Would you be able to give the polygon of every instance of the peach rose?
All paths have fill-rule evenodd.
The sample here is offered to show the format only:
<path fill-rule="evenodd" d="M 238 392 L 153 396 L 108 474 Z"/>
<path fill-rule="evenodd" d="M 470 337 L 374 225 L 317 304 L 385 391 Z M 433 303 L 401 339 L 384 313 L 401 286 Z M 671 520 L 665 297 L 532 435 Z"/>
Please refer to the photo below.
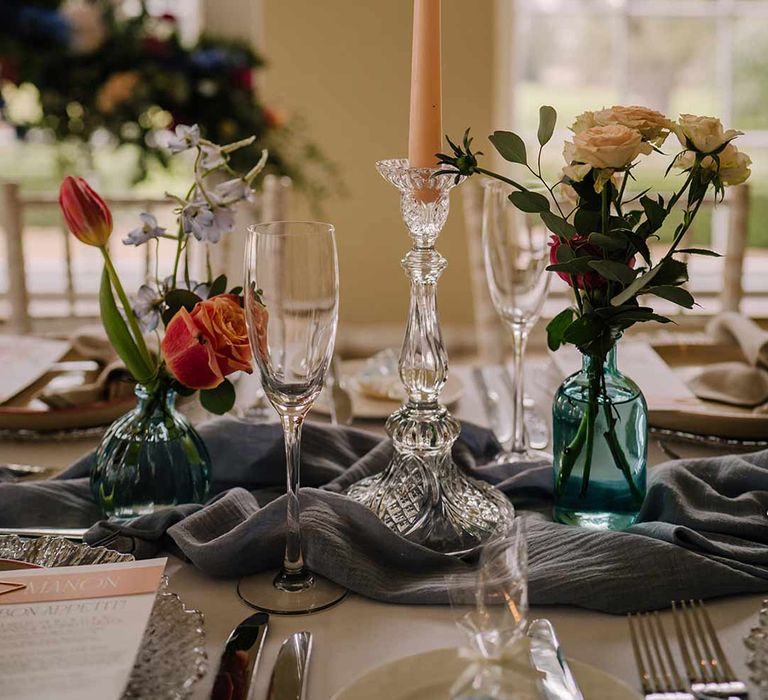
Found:
<path fill-rule="evenodd" d="M 595 112 L 591 111 L 585 111 L 585 112 L 577 116 L 573 124 L 571 125 L 570 130 L 575 133 L 580 133 L 595 126 L 599 126 L 595 118 Z"/>
<path fill-rule="evenodd" d="M 663 113 L 641 106 L 614 106 L 609 109 L 604 109 L 592 114 L 596 125 L 603 126 L 618 124 L 640 132 L 643 140 L 654 144 L 658 146 L 662 144 L 672 129 L 672 123 Z"/>
<path fill-rule="evenodd" d="M 736 137 L 744 133 L 733 129 L 724 130 L 720 119 L 713 117 L 697 116 L 683 113 L 679 118 L 677 124 L 673 124 L 672 128 L 684 148 L 693 149 L 704 154 L 712 153 Z"/>
<path fill-rule="evenodd" d="M 703 169 L 718 173 L 719 179 L 723 185 L 730 186 L 741 184 L 747 180 L 751 174 L 751 158 L 746 154 L 739 151 L 737 147 L 730 143 L 719 154 L 719 166 L 713 157 L 707 156 L 702 159 L 701 164 Z M 687 169 L 693 166 L 695 162 L 695 155 L 693 151 L 687 150 L 676 157 L 675 166 L 682 169 Z"/>
<path fill-rule="evenodd" d="M 596 171 L 595 190 L 599 192 L 616 170 L 622 170 L 631 164 L 639 154 L 647 154 L 653 151 L 651 146 L 643 141 L 639 131 L 617 124 L 603 126 L 596 126 L 575 134 L 572 142 L 565 141 L 563 155 L 568 165 L 563 169 L 563 173 L 573 181 L 582 181 L 592 169 Z"/>
<path fill-rule="evenodd" d="M 161 346 L 167 367 L 174 377 L 182 384 L 192 389 L 209 389 L 218 386 L 226 376 L 236 371 L 251 372 L 251 351 L 248 343 L 244 312 L 236 295 L 221 294 L 199 303 L 190 312 L 181 307 L 168 324 Z"/>

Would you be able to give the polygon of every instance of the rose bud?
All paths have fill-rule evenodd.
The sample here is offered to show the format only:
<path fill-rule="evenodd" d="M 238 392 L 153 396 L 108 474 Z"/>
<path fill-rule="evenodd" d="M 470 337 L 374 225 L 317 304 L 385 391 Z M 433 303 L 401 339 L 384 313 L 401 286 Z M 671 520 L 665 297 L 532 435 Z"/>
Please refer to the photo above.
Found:
<path fill-rule="evenodd" d="M 101 197 L 90 187 L 85 179 L 78 177 L 66 176 L 60 187 L 59 201 L 60 207 L 70 231 L 82 242 L 88 245 L 99 247 L 104 247 L 107 243 L 113 229 L 113 222 L 111 213 L 107 205 Z"/>
<path fill-rule="evenodd" d="M 168 324 L 161 346 L 167 367 L 174 377 L 182 384 L 192 389 L 210 389 L 220 385 L 225 376 L 237 371 L 252 372 L 251 352 L 247 337 L 244 313 L 236 295 L 222 294 L 198 303 L 190 313 L 183 307 L 176 313 Z"/>

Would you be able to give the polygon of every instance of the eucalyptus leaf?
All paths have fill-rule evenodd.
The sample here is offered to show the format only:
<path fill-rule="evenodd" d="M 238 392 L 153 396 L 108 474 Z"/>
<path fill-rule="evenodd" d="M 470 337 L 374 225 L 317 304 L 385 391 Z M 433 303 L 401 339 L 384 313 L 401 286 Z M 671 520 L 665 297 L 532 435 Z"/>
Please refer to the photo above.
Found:
<path fill-rule="evenodd" d="M 489 139 L 500 155 L 506 160 L 510 162 L 522 164 L 527 164 L 527 157 L 525 144 L 521 138 L 515 133 L 506 131 L 495 131 L 489 138 Z"/>
<path fill-rule="evenodd" d="M 646 218 L 649 224 L 650 232 L 656 231 L 662 226 L 667 215 L 666 209 L 656 201 L 646 196 L 640 197 L 640 202 L 646 215 Z"/>
<path fill-rule="evenodd" d="M 708 249 L 698 248 L 685 248 L 683 249 L 678 249 L 677 252 L 682 253 L 692 254 L 705 256 L 716 257 L 723 257 L 720 253 Z"/>
<path fill-rule="evenodd" d="M 552 136 L 555 128 L 557 117 L 556 109 L 548 105 L 542 105 L 539 110 L 539 122 L 537 134 L 538 142 L 542 147 L 548 143 Z"/>
<path fill-rule="evenodd" d="M 564 343 L 563 337 L 566 330 L 573 321 L 574 312 L 572 308 L 568 307 L 556 315 L 549 323 L 546 328 L 547 334 L 547 343 L 550 350 L 555 351 Z"/>
<path fill-rule="evenodd" d="M 102 323 L 108 338 L 114 349 L 136 381 L 142 384 L 146 384 L 151 381 L 154 375 L 154 368 L 147 363 L 136 344 L 116 303 L 106 266 L 102 274 L 99 296 L 100 312 Z M 127 309 L 125 313 L 133 313 L 131 309 Z"/>
<path fill-rule="evenodd" d="M 579 208 L 575 214 L 573 222 L 575 227 L 580 234 L 586 236 L 591 233 L 600 230 L 601 220 L 601 211 L 588 208 Z"/>
<path fill-rule="evenodd" d="M 550 211 L 543 211 L 540 215 L 547 228 L 561 238 L 568 240 L 574 237 L 577 233 L 575 227 L 562 217 Z"/>
<path fill-rule="evenodd" d="M 555 255 L 558 263 L 566 262 L 575 258 L 576 254 L 570 246 L 566 245 L 561 245 L 556 248 Z"/>
<path fill-rule="evenodd" d="M 626 240 L 622 240 L 619 236 L 606 235 L 601 233 L 591 233 L 588 238 L 588 242 L 606 251 L 618 251 L 626 249 Z"/>
<path fill-rule="evenodd" d="M 688 277 L 687 264 L 673 258 L 667 258 L 659 263 L 659 272 L 654 280 L 654 286 L 669 285 L 676 286 L 688 281 Z"/>
<path fill-rule="evenodd" d="M 612 306 L 621 306 L 638 294 L 642 288 L 651 282 L 659 272 L 659 264 L 637 277 L 623 290 L 611 299 Z"/>
<path fill-rule="evenodd" d="M 681 261 L 670 258 L 666 258 L 649 270 L 639 276 L 621 292 L 611 299 L 611 305 L 618 306 L 624 304 L 654 282 L 654 286 L 676 286 L 688 280 L 687 265 Z"/>
<path fill-rule="evenodd" d="M 217 415 L 222 415 L 228 412 L 234 406 L 235 400 L 235 388 L 229 380 L 224 379 L 222 383 L 212 389 L 201 390 L 200 395 L 200 400 L 203 407 L 208 411 Z"/>
<path fill-rule="evenodd" d="M 579 273 L 591 272 L 590 262 L 594 259 L 584 256 L 580 256 L 564 262 L 560 262 L 547 266 L 546 270 L 553 272 L 562 272 L 572 274 Z"/>
<path fill-rule="evenodd" d="M 516 207 L 520 210 L 527 213 L 540 213 L 549 211 L 549 201 L 544 195 L 527 190 L 513 192 L 508 198 L 512 203 Z"/>
<path fill-rule="evenodd" d="M 588 265 L 606 279 L 619 282 L 625 285 L 630 284 L 635 278 L 637 272 L 624 263 L 608 260 L 591 260 Z"/>
<path fill-rule="evenodd" d="M 227 278 L 225 274 L 220 275 L 211 283 L 208 296 L 211 297 L 216 296 L 225 292 L 227 285 Z"/>
<path fill-rule="evenodd" d="M 649 266 L 652 264 L 650 253 L 646 240 L 636 232 L 624 229 L 624 234 Z"/>
<path fill-rule="evenodd" d="M 646 293 L 652 294 L 672 302 L 685 308 L 691 309 L 695 304 L 694 296 L 687 290 L 679 286 L 661 285 L 646 289 Z"/>
<path fill-rule="evenodd" d="M 639 223 L 642 216 L 643 212 L 639 210 L 631 210 L 624 213 L 623 217 L 626 223 L 630 228 L 634 228 Z"/>
<path fill-rule="evenodd" d="M 582 346 L 596 339 L 604 333 L 605 327 L 596 317 L 589 315 L 578 317 L 563 331 L 563 341 L 579 346 Z"/>

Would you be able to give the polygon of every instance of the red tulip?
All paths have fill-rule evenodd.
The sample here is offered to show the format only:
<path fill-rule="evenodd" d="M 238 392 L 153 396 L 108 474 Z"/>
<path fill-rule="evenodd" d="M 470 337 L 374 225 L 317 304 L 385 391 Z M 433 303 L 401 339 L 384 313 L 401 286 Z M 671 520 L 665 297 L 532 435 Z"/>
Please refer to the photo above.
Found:
<path fill-rule="evenodd" d="M 63 181 L 60 188 L 59 203 L 69 229 L 79 240 L 85 244 L 102 248 L 106 245 L 113 229 L 113 222 L 111 213 L 107 205 L 101 197 L 90 187 L 85 179 L 78 177 L 67 176 Z"/>
<path fill-rule="evenodd" d="M 167 368 L 180 383 L 192 389 L 210 389 L 220 385 L 225 376 L 237 371 L 251 372 L 251 353 L 247 337 L 244 314 L 237 297 L 229 294 L 220 294 L 197 304 L 190 314 L 184 307 L 180 309 L 169 322 L 161 345 Z"/>

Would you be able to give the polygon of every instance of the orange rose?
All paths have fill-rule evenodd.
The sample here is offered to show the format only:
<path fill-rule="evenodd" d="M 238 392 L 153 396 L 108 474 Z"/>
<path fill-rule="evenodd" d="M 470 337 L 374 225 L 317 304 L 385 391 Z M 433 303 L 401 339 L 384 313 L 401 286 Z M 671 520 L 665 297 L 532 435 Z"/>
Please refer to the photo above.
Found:
<path fill-rule="evenodd" d="M 193 309 L 191 313 L 182 307 L 169 322 L 161 345 L 166 364 L 169 370 L 180 383 L 192 389 L 209 389 L 218 386 L 226 376 L 236 371 L 252 372 L 251 352 L 247 337 L 244 312 L 236 295 L 221 294 L 199 303 Z"/>

